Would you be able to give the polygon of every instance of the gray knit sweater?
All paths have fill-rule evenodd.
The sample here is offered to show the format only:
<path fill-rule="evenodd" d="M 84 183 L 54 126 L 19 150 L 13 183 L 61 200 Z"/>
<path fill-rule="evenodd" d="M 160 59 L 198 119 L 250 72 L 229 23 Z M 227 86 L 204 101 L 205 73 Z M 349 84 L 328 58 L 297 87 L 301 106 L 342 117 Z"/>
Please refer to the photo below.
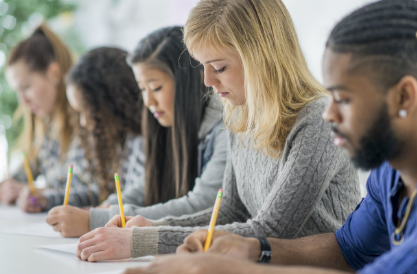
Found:
<path fill-rule="evenodd" d="M 360 199 L 358 177 L 347 155 L 333 144 L 330 134 L 330 125 L 322 120 L 321 116 L 327 102 L 326 97 L 309 103 L 300 113 L 289 134 L 282 154 L 279 159 L 273 159 L 253 149 L 253 140 L 247 137 L 230 134 L 229 138 L 228 157 L 223 184 L 224 196 L 218 218 L 216 229 L 229 231 L 244 236 L 264 236 L 282 238 L 295 238 L 314 234 L 334 231 L 341 227 L 350 213 L 354 210 Z M 153 222 L 154 227 L 132 227 L 132 257 L 174 252 L 177 246 L 181 244 L 186 236 L 203 226 L 207 226 L 213 209 L 208 209 L 195 214 L 172 218 L 165 218 Z"/>

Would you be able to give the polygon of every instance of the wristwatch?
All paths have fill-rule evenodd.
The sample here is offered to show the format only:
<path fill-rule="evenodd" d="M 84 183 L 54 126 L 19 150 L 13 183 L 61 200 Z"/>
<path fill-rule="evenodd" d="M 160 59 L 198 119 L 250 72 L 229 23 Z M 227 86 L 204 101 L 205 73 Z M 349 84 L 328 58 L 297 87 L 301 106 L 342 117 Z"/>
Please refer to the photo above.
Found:
<path fill-rule="evenodd" d="M 265 237 L 254 237 L 256 238 L 260 241 L 261 247 L 261 254 L 258 260 L 259 263 L 269 263 L 271 259 L 272 255 L 272 253 L 270 245 L 268 241 Z"/>

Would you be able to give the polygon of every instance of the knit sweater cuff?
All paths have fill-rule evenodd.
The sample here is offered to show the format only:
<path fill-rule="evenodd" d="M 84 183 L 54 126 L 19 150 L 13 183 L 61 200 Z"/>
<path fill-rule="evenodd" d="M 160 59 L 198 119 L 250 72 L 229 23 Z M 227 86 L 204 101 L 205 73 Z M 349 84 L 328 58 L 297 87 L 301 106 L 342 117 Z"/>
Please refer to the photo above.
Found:
<path fill-rule="evenodd" d="M 133 258 L 138 257 L 150 255 L 154 255 L 158 254 L 158 228 L 152 227 L 132 227 L 131 253 Z"/>
<path fill-rule="evenodd" d="M 157 220 L 152 220 L 152 224 L 154 227 L 163 226 L 170 226 L 169 222 L 165 219 L 161 219 Z"/>

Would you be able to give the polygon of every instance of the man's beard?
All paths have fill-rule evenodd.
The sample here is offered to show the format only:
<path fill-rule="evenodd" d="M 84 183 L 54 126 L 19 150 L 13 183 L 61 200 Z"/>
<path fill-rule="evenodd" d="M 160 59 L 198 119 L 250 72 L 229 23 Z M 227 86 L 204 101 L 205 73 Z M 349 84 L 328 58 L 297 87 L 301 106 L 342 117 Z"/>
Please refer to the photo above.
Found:
<path fill-rule="evenodd" d="M 378 117 L 366 134 L 360 141 L 360 148 L 354 151 L 354 155 L 351 159 L 356 167 L 364 170 L 368 170 L 379 167 L 384 161 L 392 159 L 399 155 L 403 145 L 401 141 L 397 137 L 392 129 L 388 112 L 388 108 L 386 104 L 384 104 L 379 112 Z M 333 128 L 334 132 L 339 134 L 337 128 Z"/>

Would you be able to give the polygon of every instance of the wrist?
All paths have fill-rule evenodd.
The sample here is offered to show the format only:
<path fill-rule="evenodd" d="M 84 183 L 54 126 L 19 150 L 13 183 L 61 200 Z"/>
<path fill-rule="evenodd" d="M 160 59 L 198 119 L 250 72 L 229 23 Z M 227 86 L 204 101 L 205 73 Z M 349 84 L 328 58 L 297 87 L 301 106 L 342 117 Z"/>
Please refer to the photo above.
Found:
<path fill-rule="evenodd" d="M 261 247 L 260 241 L 256 238 L 247 238 L 245 239 L 249 242 L 250 246 L 248 253 L 248 259 L 252 261 L 256 262 L 258 261 L 260 257 L 262 252 Z"/>
<path fill-rule="evenodd" d="M 41 195 L 37 200 L 41 207 L 41 209 L 42 211 L 47 209 L 48 205 L 48 201 L 46 197 L 42 195 Z"/>
<path fill-rule="evenodd" d="M 269 263 L 271 259 L 272 255 L 271 247 L 266 237 L 255 237 L 259 242 L 260 243 L 260 247 L 261 253 L 259 258 L 257 261 L 257 262 L 262 263 Z"/>

